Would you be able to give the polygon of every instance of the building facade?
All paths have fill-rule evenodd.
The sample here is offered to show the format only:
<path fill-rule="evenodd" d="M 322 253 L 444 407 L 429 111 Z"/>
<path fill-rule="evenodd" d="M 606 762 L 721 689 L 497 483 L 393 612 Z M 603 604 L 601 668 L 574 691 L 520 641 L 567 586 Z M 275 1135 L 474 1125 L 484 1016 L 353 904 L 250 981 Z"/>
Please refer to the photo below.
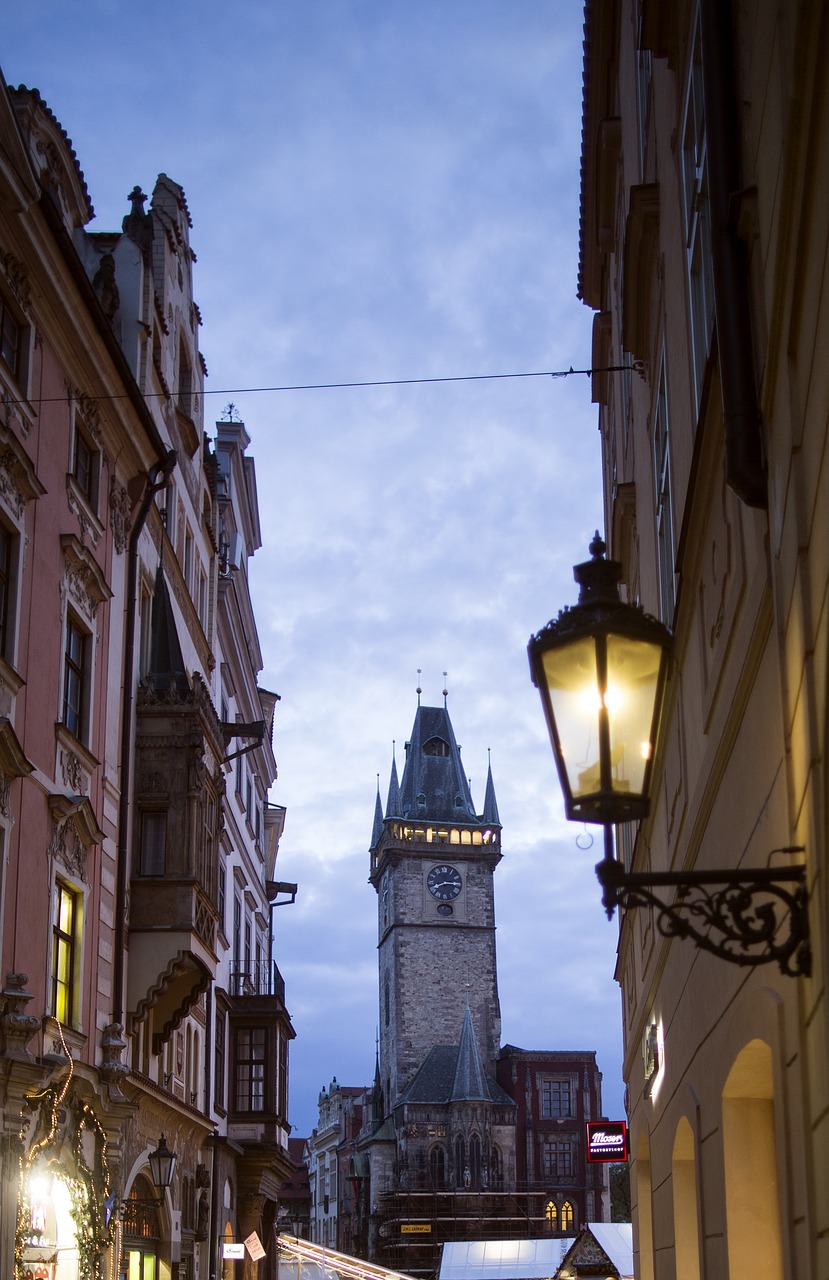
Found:
<path fill-rule="evenodd" d="M 673 628 L 674 650 L 648 820 L 617 832 L 618 856 L 637 871 L 751 872 L 756 868 L 805 868 L 811 941 L 786 962 L 740 965 L 659 932 L 656 911 L 630 910 L 622 921 L 617 975 L 622 987 L 626 1077 L 629 1092 L 636 1272 L 638 1277 L 819 1277 L 827 1272 L 826 1130 L 829 1119 L 826 983 L 827 715 L 827 600 L 829 577 L 827 430 L 829 394 L 822 372 L 827 335 L 824 270 L 828 240 L 825 57 L 829 43 L 826 7 L 815 3 L 621 0 L 586 6 L 579 292 L 594 311 L 593 389 L 602 435 L 607 540 L 629 595 Z M 772 901 L 732 897 L 722 917 L 744 927 L 737 952 L 745 959 L 752 931 L 779 941 L 788 925 Z"/>
<path fill-rule="evenodd" d="M 356 1101 L 334 1086 L 320 1097 L 320 1122 L 309 1143 L 312 1196 L 317 1172 L 317 1195 L 312 1207 L 312 1237 L 407 1274 L 433 1273 L 444 1241 L 574 1233 L 578 1223 L 609 1216 L 603 1169 L 586 1167 L 584 1121 L 601 1117 L 601 1077 L 593 1053 L 535 1052 L 500 1046 L 501 1021 L 496 962 L 494 873 L 501 859 L 501 827 L 492 774 L 488 768 L 482 811 L 476 811 L 447 708 L 418 705 L 400 780 L 393 760 L 385 809 L 378 793 L 370 849 L 370 881 L 378 897 L 379 1048 L 374 1081 Z M 337 1205 L 329 1194 L 321 1201 L 324 1171 L 335 1168 L 334 1149 L 340 1151 Z M 347 1140 L 346 1120 L 360 1106 L 363 1125 Z"/>
<path fill-rule="evenodd" d="M 276 696 L 258 686 L 260 662 L 246 563 L 260 544 L 254 468 L 243 423 L 222 422 L 205 434 L 198 309 L 193 298 L 189 214 L 183 189 L 162 173 L 149 200 L 136 186 L 120 232 L 88 232 L 93 211 L 82 172 L 64 129 L 35 89 L 0 92 L 0 388 L 3 400 L 0 459 L 0 950 L 2 958 L 0 1272 L 16 1278 L 218 1276 L 221 1238 L 271 1237 L 281 1180 L 288 1171 L 287 1069 L 291 1030 L 281 978 L 271 960 L 274 905 L 293 898 L 296 887 L 277 882 L 275 864 L 284 811 L 266 799 L 277 772 L 271 743 Z M 148 1156 L 165 1145 L 177 1155 L 171 1185 L 157 1190 Z"/>

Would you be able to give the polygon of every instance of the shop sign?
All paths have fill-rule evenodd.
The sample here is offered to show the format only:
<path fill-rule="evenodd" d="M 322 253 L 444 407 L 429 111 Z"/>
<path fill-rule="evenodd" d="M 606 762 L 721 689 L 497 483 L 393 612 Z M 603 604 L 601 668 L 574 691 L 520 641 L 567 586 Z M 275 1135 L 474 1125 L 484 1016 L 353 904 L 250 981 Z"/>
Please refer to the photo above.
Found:
<path fill-rule="evenodd" d="M 266 1256 L 266 1252 L 255 1230 L 244 1240 L 244 1245 L 253 1261 L 258 1261 Z"/>
<path fill-rule="evenodd" d="M 223 1259 L 244 1259 L 245 1253 L 245 1247 L 244 1243 L 234 1243 L 224 1242 L 222 1246 L 222 1255 Z"/>
<path fill-rule="evenodd" d="M 587 1123 L 587 1161 L 592 1163 L 626 1162 L 628 1157 L 627 1125 L 625 1121 L 596 1121 Z"/>
<path fill-rule="evenodd" d="M 423 1223 L 402 1223 L 400 1229 L 402 1234 L 430 1234 L 432 1229 L 431 1224 Z"/>

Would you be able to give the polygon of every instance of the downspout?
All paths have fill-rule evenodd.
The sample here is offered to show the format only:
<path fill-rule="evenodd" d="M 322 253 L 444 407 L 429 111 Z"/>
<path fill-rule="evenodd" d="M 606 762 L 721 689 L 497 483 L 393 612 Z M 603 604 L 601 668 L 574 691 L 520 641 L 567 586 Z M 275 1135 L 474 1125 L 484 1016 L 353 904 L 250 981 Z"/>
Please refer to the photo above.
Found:
<path fill-rule="evenodd" d="M 132 743 L 135 659 L 136 603 L 138 576 L 138 542 L 155 495 L 166 487 L 176 463 L 176 452 L 169 449 L 165 456 L 148 474 L 148 483 L 129 537 L 125 613 L 125 631 L 121 723 L 120 780 L 116 873 L 113 970 L 113 1001 L 112 1022 L 123 1030 L 124 1020 L 124 987 L 125 923 L 131 782 L 131 753 Z"/>
<path fill-rule="evenodd" d="M 767 485 L 762 448 L 762 426 L 754 369 L 746 247 L 737 234 L 738 197 L 741 189 L 739 118 L 734 89 L 733 8 L 729 0 L 699 0 L 703 95 L 706 126 L 714 299 L 721 384 L 726 456 L 726 482 L 739 498 L 750 507 L 767 508 Z"/>

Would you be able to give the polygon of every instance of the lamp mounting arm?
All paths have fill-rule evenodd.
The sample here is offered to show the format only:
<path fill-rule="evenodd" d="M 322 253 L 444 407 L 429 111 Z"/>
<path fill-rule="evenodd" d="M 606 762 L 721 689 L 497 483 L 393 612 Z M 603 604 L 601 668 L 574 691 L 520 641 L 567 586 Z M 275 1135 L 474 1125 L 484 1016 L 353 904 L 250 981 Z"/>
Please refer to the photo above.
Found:
<path fill-rule="evenodd" d="M 595 868 L 603 890 L 603 903 L 610 919 L 616 906 L 625 911 L 645 906 L 654 909 L 657 930 L 663 937 L 691 938 L 697 947 L 740 966 L 757 966 L 774 961 L 786 976 L 808 976 L 811 972 L 811 949 L 809 939 L 808 898 L 805 866 L 726 872 L 626 872 L 620 862 L 606 856 Z M 672 902 L 667 902 L 653 890 L 670 886 L 678 890 Z M 798 847 L 785 852 L 803 851 Z"/>

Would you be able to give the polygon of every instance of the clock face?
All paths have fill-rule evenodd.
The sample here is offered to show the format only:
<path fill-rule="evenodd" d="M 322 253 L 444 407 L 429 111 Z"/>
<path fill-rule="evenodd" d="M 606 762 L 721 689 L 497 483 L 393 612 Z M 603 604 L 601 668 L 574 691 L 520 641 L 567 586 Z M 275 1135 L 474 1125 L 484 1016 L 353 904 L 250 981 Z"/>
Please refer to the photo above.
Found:
<path fill-rule="evenodd" d="M 437 899 L 444 902 L 457 898 L 461 891 L 462 885 L 462 877 L 457 869 L 447 864 L 442 864 L 433 867 L 429 872 L 427 878 L 427 886 L 431 894 Z"/>

